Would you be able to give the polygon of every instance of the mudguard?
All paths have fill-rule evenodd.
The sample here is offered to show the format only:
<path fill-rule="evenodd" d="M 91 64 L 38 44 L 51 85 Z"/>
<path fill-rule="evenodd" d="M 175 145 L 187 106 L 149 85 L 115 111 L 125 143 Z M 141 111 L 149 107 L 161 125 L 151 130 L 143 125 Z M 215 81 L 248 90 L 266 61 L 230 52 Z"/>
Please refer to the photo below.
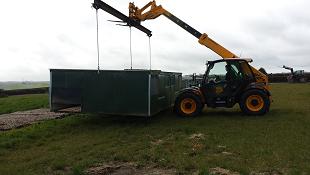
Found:
<path fill-rule="evenodd" d="M 180 94 L 188 93 L 192 93 L 196 95 L 200 98 L 202 103 L 205 104 L 205 100 L 204 96 L 199 87 L 196 87 L 195 86 L 191 87 L 185 88 L 180 91 L 178 96 L 182 95 Z"/>
<path fill-rule="evenodd" d="M 244 92 L 252 89 L 258 89 L 263 91 L 269 96 L 271 96 L 271 94 L 269 90 L 265 88 L 266 85 L 262 82 L 252 82 L 254 83 L 250 83 L 244 90 Z"/>

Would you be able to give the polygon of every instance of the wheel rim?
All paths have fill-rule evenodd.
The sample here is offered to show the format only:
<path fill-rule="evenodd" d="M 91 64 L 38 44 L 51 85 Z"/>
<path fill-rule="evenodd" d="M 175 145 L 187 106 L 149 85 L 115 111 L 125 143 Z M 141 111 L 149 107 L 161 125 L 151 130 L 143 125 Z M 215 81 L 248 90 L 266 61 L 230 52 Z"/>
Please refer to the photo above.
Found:
<path fill-rule="evenodd" d="M 264 101 L 262 97 L 258 95 L 252 95 L 248 97 L 246 101 L 246 105 L 249 110 L 254 111 L 256 112 L 261 110 L 264 106 Z"/>
<path fill-rule="evenodd" d="M 191 114 L 195 112 L 197 107 L 195 100 L 194 100 L 190 98 L 186 98 L 182 100 L 181 103 L 181 109 L 183 113 L 187 114 Z"/>

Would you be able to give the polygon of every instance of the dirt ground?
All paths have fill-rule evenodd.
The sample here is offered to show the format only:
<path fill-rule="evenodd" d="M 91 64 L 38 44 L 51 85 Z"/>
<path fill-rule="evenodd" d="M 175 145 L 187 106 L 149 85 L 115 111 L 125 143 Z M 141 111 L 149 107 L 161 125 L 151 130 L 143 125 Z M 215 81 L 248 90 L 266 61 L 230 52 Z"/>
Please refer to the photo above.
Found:
<path fill-rule="evenodd" d="M 52 119 L 62 118 L 69 114 L 70 113 L 65 113 L 59 112 L 61 113 L 50 112 L 50 110 L 48 109 L 43 109 L 38 109 L 26 111 L 10 113 L 11 114 L 6 114 L 0 115 L 0 131 L 9 130 L 14 128 L 18 128 L 30 125 L 34 123 L 36 123 L 40 121 Z"/>
<path fill-rule="evenodd" d="M 176 171 L 172 169 L 166 169 L 158 168 L 154 166 L 144 167 L 140 167 L 133 163 L 117 163 L 113 163 L 99 164 L 90 168 L 85 171 L 85 174 L 92 175 L 172 175 L 176 174 Z"/>
<path fill-rule="evenodd" d="M 102 163 L 95 166 L 91 167 L 84 171 L 85 174 L 90 175 L 173 175 L 178 174 L 176 170 L 175 169 L 163 168 L 159 168 L 154 165 L 153 166 L 141 167 L 138 166 L 134 163 L 109 162 L 111 163 Z M 219 167 L 215 167 L 217 168 L 211 168 L 208 173 L 211 175 L 240 175 L 240 173 Z M 250 175 L 279 175 L 282 174 L 276 171 L 272 171 L 270 172 L 251 172 Z M 198 172 L 193 172 L 189 174 L 197 175 L 200 173 Z"/>

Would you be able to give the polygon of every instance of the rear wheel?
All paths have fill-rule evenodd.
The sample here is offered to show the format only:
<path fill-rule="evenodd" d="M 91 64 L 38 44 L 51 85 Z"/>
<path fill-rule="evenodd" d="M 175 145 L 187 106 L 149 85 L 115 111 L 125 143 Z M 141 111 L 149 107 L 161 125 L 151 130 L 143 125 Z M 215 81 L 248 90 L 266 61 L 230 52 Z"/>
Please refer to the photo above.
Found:
<path fill-rule="evenodd" d="M 186 117 L 192 117 L 196 116 L 201 113 L 203 106 L 203 105 L 200 99 L 197 95 L 190 93 L 182 93 L 184 94 L 180 94 L 180 95 L 177 99 L 175 105 L 175 111 L 178 115 Z"/>
<path fill-rule="evenodd" d="M 248 91 L 243 94 L 239 103 L 242 112 L 248 115 L 263 115 L 269 111 L 270 103 L 270 101 L 267 94 L 263 91 L 254 89 Z"/>

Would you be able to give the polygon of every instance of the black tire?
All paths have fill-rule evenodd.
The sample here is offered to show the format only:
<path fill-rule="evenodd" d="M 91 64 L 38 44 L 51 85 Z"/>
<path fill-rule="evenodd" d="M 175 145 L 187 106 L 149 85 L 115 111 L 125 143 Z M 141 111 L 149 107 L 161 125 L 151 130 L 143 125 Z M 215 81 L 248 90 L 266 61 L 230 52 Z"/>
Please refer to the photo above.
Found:
<path fill-rule="evenodd" d="M 266 114 L 269 110 L 270 105 L 270 101 L 268 96 L 267 93 L 261 90 L 257 89 L 253 89 L 247 91 L 242 95 L 240 100 L 239 105 L 243 113 L 247 115 L 262 115 Z"/>
<path fill-rule="evenodd" d="M 179 116 L 188 117 L 194 117 L 200 114 L 203 108 L 203 105 L 200 99 L 196 94 L 187 92 L 189 93 L 183 93 L 178 96 L 175 102 L 174 110 Z"/>

